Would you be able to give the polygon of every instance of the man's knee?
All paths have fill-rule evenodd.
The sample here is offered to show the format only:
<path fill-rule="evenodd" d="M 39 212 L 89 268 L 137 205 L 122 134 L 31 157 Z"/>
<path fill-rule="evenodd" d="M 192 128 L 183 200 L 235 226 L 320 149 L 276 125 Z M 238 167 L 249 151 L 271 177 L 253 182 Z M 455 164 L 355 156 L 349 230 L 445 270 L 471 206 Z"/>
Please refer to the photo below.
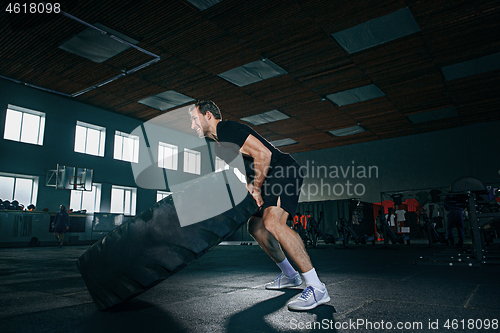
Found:
<path fill-rule="evenodd" d="M 255 217 L 251 217 L 248 221 L 247 225 L 247 229 L 250 235 L 255 236 L 263 227 L 263 222 L 261 218 Z"/>
<path fill-rule="evenodd" d="M 266 211 L 263 220 L 264 227 L 272 234 L 276 237 L 279 230 L 283 224 L 286 224 L 286 215 L 284 215 L 284 210 L 278 207 L 269 207 Z"/>

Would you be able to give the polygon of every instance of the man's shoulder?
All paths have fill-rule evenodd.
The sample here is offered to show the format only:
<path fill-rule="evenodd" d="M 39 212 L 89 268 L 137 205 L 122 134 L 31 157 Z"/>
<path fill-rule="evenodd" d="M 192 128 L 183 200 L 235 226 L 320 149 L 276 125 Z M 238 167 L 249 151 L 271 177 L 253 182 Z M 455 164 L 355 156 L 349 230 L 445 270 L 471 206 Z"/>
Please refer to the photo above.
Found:
<path fill-rule="evenodd" d="M 220 121 L 218 125 L 218 129 L 224 129 L 222 130 L 239 128 L 244 128 L 248 127 L 248 126 L 242 123 L 236 121 L 228 120 L 223 120 L 225 121 Z"/>
<path fill-rule="evenodd" d="M 249 126 L 242 123 L 236 121 L 226 120 L 218 123 L 217 128 L 217 136 L 223 135 L 224 136 L 229 135 L 231 136 L 237 133 L 250 133 L 250 130 L 251 131 Z"/>
<path fill-rule="evenodd" d="M 249 134 L 253 133 L 252 132 L 249 126 L 235 121 L 225 120 L 227 121 L 222 121 L 218 123 L 217 128 L 217 136 L 220 142 L 229 142 L 237 144 L 241 148 Z"/>

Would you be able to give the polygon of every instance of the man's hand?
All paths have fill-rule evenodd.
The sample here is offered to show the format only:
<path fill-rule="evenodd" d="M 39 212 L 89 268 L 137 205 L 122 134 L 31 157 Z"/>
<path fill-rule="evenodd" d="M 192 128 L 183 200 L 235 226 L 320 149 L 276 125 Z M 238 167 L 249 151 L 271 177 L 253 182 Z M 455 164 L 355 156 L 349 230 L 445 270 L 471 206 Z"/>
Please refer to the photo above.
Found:
<path fill-rule="evenodd" d="M 252 195 L 258 206 L 261 207 L 264 203 L 261 194 L 260 189 L 256 187 L 252 184 L 251 183 L 246 185 L 248 190 Z"/>

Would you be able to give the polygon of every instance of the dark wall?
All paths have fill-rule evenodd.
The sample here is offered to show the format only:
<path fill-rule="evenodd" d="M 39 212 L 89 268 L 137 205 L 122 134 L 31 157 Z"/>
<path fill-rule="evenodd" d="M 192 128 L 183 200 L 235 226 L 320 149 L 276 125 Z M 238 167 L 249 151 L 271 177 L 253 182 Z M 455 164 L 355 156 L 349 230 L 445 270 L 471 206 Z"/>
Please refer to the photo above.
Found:
<path fill-rule="evenodd" d="M 341 147 L 294 154 L 297 160 L 310 175 L 304 182 L 300 201 L 334 200 L 358 197 L 367 202 L 380 202 L 380 192 L 446 187 L 459 178 L 465 176 L 475 177 L 486 183 L 499 182 L 500 156 L 496 147 L 496 134 L 500 126 L 500 122 L 476 124 L 453 129 L 357 144 Z M 318 176 L 318 166 L 329 169 L 327 175 L 323 172 Z M 353 166 L 355 171 L 353 178 L 352 170 Z M 372 171 L 370 176 L 370 166 Z"/>

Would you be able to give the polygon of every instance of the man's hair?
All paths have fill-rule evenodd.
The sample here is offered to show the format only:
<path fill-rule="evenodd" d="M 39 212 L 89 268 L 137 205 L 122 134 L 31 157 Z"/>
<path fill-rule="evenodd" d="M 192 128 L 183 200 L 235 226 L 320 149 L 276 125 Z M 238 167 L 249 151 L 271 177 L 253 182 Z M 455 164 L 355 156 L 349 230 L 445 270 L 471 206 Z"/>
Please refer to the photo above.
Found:
<path fill-rule="evenodd" d="M 221 115 L 220 110 L 217 106 L 213 101 L 198 101 L 195 105 L 195 107 L 198 107 L 200 113 L 204 115 L 209 111 L 211 112 L 216 119 L 222 119 Z"/>

